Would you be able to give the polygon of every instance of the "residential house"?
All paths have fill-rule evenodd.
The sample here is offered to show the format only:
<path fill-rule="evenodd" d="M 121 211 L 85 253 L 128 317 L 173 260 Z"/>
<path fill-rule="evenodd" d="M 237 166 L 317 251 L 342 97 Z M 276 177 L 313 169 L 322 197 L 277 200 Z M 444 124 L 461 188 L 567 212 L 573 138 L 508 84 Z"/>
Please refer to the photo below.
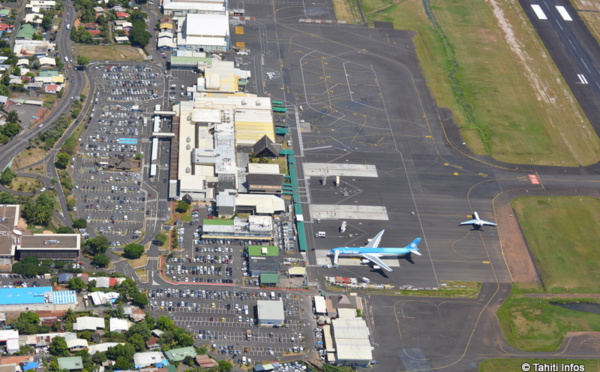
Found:
<path fill-rule="evenodd" d="M 134 364 L 136 369 L 138 369 L 154 365 L 161 368 L 164 364 L 168 364 L 168 362 L 165 358 L 162 352 L 158 351 L 150 351 L 148 352 L 142 352 L 134 354 L 133 359 L 134 357 Z"/>
<path fill-rule="evenodd" d="M 74 352 L 83 350 L 87 350 L 88 346 L 88 340 L 84 339 L 75 338 L 73 339 L 66 340 L 67 346 L 70 352 Z"/>
<path fill-rule="evenodd" d="M 45 93 L 52 94 L 57 94 L 62 88 L 61 86 L 54 84 L 49 84 L 45 86 L 44 91 Z"/>
<path fill-rule="evenodd" d="M 117 12 L 116 13 L 116 17 L 119 19 L 125 19 L 129 17 L 130 16 L 127 12 L 123 12 L 119 11 Z"/>
<path fill-rule="evenodd" d="M 28 13 L 30 14 L 26 14 L 24 20 L 27 23 L 31 23 L 38 24 L 38 25 L 42 23 L 43 15 L 39 13 Z"/>
<path fill-rule="evenodd" d="M 128 330 L 131 326 L 131 322 L 125 319 L 114 318 L 110 318 L 110 331 L 113 332 L 124 332 Z"/>
<path fill-rule="evenodd" d="M 96 317 L 85 316 L 83 317 L 76 318 L 76 322 L 73 326 L 73 330 L 78 331 L 89 330 L 94 331 L 98 329 L 105 329 L 105 322 L 104 318 Z"/>
<path fill-rule="evenodd" d="M 36 31 L 35 27 L 30 24 L 26 23 L 21 26 L 21 27 L 17 34 L 16 38 L 18 39 L 27 40 L 32 40 L 33 36 L 33 35 Z"/>
<path fill-rule="evenodd" d="M 146 340 L 146 345 L 149 350 L 155 350 L 160 348 L 159 339 L 158 337 L 151 337 L 147 342 Z"/>

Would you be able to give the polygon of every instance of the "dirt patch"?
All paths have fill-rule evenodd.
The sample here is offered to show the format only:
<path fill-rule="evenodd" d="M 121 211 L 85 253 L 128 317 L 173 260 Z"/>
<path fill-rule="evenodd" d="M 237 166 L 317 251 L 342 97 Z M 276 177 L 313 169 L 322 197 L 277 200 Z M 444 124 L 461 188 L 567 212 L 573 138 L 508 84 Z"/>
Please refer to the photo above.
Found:
<path fill-rule="evenodd" d="M 47 152 L 40 148 L 31 148 L 33 149 L 26 150 L 20 153 L 14 160 L 12 164 L 11 169 L 15 170 L 29 167 L 33 164 L 41 160 L 46 156 Z"/>
<path fill-rule="evenodd" d="M 92 45 L 84 45 L 78 44 L 73 47 L 75 54 L 87 56 L 91 61 L 103 61 L 107 60 L 114 61 L 145 61 L 146 59 L 144 54 L 140 48 L 124 45 L 108 45 L 104 46 Z"/>
<path fill-rule="evenodd" d="M 9 188 L 12 190 L 22 192 L 36 192 L 40 190 L 43 186 L 42 182 L 34 178 L 28 177 L 16 177 L 12 182 Z"/>
<path fill-rule="evenodd" d="M 539 283 L 540 279 L 538 275 L 530 253 L 516 217 L 509 203 L 497 207 L 496 212 L 499 222 L 498 230 L 504 258 L 507 265 L 512 282 L 534 282 Z"/>

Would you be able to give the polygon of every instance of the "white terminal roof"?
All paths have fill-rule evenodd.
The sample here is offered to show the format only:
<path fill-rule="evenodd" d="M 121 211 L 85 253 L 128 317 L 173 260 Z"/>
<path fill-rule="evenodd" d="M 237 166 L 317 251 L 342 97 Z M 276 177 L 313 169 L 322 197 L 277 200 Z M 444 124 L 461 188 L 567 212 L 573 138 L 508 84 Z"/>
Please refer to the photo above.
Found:
<path fill-rule="evenodd" d="M 325 298 L 322 296 L 316 296 L 314 297 L 315 309 L 315 313 L 320 314 L 325 314 L 326 312 L 326 305 Z"/>
<path fill-rule="evenodd" d="M 273 230 L 273 225 L 272 221 L 273 221 L 271 216 L 264 216 L 252 215 L 248 217 L 249 230 L 252 232 L 269 232 Z"/>
<path fill-rule="evenodd" d="M 227 37 L 229 34 L 229 20 L 227 16 L 222 14 L 192 14 L 190 13 L 186 15 L 186 23 L 185 28 L 186 38 L 216 37 Z"/>
<path fill-rule="evenodd" d="M 281 299 L 276 301 L 258 300 L 257 303 L 257 313 L 258 319 L 273 320 L 281 320 L 282 322 L 285 320 L 285 316 L 283 302 Z"/>
<path fill-rule="evenodd" d="M 364 319 L 360 318 L 347 319 L 332 319 L 334 341 L 338 360 L 361 361 L 367 363 L 372 360 L 372 352 L 369 337 L 369 330 Z"/>
<path fill-rule="evenodd" d="M 225 12 L 225 3 L 223 0 L 209 1 L 211 0 L 197 1 L 187 1 L 167 0 L 163 0 L 163 8 L 166 10 L 179 11 L 177 10 L 192 11 L 209 11 L 216 12 L 218 11 Z"/>
<path fill-rule="evenodd" d="M 256 213 L 263 214 L 272 214 L 276 212 L 280 212 L 285 211 L 285 204 L 284 200 L 276 196 L 272 195 L 246 194 L 238 194 L 236 197 L 236 205 L 241 206 L 252 206 L 256 208 Z"/>
<path fill-rule="evenodd" d="M 280 174 L 280 169 L 278 164 L 274 164 L 252 163 L 248 163 L 248 173 L 253 174 Z"/>

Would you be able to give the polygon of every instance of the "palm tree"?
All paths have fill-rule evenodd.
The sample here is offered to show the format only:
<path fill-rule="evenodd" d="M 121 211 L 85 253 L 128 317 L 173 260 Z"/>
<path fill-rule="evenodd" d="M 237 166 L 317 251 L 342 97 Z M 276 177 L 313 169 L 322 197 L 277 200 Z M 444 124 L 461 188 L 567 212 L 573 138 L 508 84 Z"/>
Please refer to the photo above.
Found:
<path fill-rule="evenodd" d="M 76 317 L 74 313 L 71 309 L 68 309 L 65 314 L 64 317 L 65 321 L 73 323 L 76 321 Z"/>
<path fill-rule="evenodd" d="M 13 111 L 15 110 L 9 112 L 7 117 L 7 121 L 11 123 L 16 123 L 19 121 L 19 117 L 17 111 Z"/>

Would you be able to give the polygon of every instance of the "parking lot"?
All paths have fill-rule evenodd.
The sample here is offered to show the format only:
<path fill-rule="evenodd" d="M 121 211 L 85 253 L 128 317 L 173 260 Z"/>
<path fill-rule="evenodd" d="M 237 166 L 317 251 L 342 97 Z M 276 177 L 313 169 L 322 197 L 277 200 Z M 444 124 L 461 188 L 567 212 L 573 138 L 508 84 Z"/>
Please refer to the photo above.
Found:
<path fill-rule="evenodd" d="M 153 208 L 148 208 L 147 202 L 157 196 L 144 188 L 144 155 L 150 153 L 149 138 L 153 127 L 148 124 L 157 99 L 163 98 L 164 80 L 158 67 L 137 65 L 126 66 L 100 65 L 92 69 L 95 78 L 102 86 L 96 94 L 87 129 L 79 138 L 80 151 L 78 157 L 74 159 L 74 195 L 76 202 L 75 211 L 79 217 L 87 220 L 88 224 L 85 237 L 89 236 L 93 237 L 101 234 L 107 236 L 112 246 L 123 246 L 140 238 L 145 225 L 145 219 Z M 168 152 L 168 148 L 162 143 L 161 150 Z"/>
<path fill-rule="evenodd" d="M 167 314 L 180 326 L 188 329 L 200 343 L 210 343 L 218 354 L 226 354 L 240 363 L 243 356 L 264 359 L 279 357 L 285 353 L 304 352 L 304 342 L 305 322 L 302 318 L 304 300 L 298 296 L 281 292 L 275 292 L 264 289 L 260 291 L 241 291 L 233 289 L 209 290 L 191 287 L 189 288 L 169 288 L 153 289 L 149 291 L 150 306 L 158 315 Z M 286 319 L 283 327 L 258 327 L 256 320 L 256 300 L 279 299 L 283 301 Z"/>

